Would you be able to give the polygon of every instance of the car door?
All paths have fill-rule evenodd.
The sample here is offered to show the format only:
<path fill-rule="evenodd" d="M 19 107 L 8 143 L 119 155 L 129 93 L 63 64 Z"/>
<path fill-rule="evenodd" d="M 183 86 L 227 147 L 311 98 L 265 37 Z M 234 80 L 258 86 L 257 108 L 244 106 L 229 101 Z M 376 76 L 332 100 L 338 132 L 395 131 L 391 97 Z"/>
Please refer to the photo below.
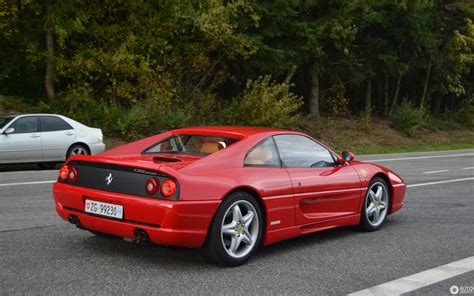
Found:
<path fill-rule="evenodd" d="M 335 161 L 330 151 L 315 141 L 303 135 L 287 134 L 274 136 L 283 166 L 286 167 L 291 179 L 295 201 L 296 215 L 295 219 L 297 225 L 302 225 L 321 222 L 347 216 L 358 214 L 361 196 L 360 179 L 356 170 L 349 165 L 339 166 L 335 164 Z"/>
<path fill-rule="evenodd" d="M 248 178 L 247 182 L 258 188 L 262 191 L 262 197 L 265 201 L 267 212 L 266 230 L 270 232 L 295 226 L 294 201 L 291 181 L 287 171 L 281 167 L 281 163 L 273 137 L 271 135 L 257 144 L 249 150 L 244 160 L 245 174 Z"/>
<path fill-rule="evenodd" d="M 39 132 L 39 124 L 36 116 L 23 116 L 25 117 L 20 117 L 12 122 L 7 128 L 14 128 L 13 132 L 8 134 L 2 133 L 0 136 L 0 163 L 37 162 L 41 160 L 41 136 Z"/>
<path fill-rule="evenodd" d="M 40 116 L 39 118 L 41 126 L 42 152 L 42 157 L 44 161 L 60 161 L 65 160 L 68 148 L 73 144 L 76 138 L 76 132 L 73 127 L 61 118 L 56 116 Z"/>

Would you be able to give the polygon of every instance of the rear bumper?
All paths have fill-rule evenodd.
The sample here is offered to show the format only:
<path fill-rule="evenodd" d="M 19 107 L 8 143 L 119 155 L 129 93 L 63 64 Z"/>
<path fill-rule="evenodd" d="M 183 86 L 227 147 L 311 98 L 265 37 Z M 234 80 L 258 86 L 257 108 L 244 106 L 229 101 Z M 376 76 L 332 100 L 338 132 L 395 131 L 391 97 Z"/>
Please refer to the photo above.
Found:
<path fill-rule="evenodd" d="M 67 221 L 70 215 L 75 215 L 79 220 L 82 226 L 87 229 L 114 235 L 121 237 L 135 238 L 134 230 L 139 229 L 145 230 L 153 243 L 164 245 L 173 245 L 194 248 L 200 247 L 206 238 L 208 228 L 215 212 L 221 201 L 171 201 L 149 198 L 132 196 L 78 187 L 60 183 L 54 183 L 53 190 L 56 210 L 60 217 Z M 122 205 L 124 209 L 124 218 L 120 220 L 92 215 L 84 212 L 84 202 L 86 198 L 98 201 Z"/>
<path fill-rule="evenodd" d="M 95 144 L 89 144 L 89 148 L 90 148 L 91 155 L 96 155 L 105 151 L 105 144 L 103 143 L 97 143 Z"/>

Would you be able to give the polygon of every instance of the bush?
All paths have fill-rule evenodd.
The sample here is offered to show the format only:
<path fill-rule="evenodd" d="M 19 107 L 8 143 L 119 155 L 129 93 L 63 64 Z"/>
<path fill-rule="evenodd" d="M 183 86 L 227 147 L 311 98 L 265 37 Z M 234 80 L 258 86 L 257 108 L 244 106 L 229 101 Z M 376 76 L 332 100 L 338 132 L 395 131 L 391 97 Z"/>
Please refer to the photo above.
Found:
<path fill-rule="evenodd" d="M 369 107 L 362 111 L 360 115 L 360 121 L 362 129 L 363 129 L 366 131 L 370 131 L 372 128 L 371 123 L 373 107 Z"/>
<path fill-rule="evenodd" d="M 464 101 L 461 105 L 458 111 L 456 112 L 454 117 L 456 121 L 468 127 L 474 127 L 474 97 L 471 97 L 473 98 Z"/>
<path fill-rule="evenodd" d="M 290 92 L 291 82 L 290 84 L 291 74 L 283 83 L 278 83 L 272 80 L 271 76 L 267 75 L 254 80 L 249 80 L 244 91 L 241 96 L 237 97 L 223 112 L 226 117 L 227 124 L 234 125 L 260 126 L 282 128 L 291 128 L 295 127 L 299 118 L 297 112 L 303 103 L 302 98 Z"/>
<path fill-rule="evenodd" d="M 409 136 L 414 136 L 419 129 L 424 128 L 432 128 L 431 121 L 427 111 L 423 109 L 418 108 L 411 103 L 406 100 L 404 100 L 400 106 L 396 110 L 390 118 L 390 126 L 400 132 L 405 134 Z"/>
<path fill-rule="evenodd" d="M 115 137 L 119 137 L 124 140 L 136 140 L 148 136 L 154 135 L 164 131 L 184 126 L 185 124 L 185 117 L 181 111 L 172 111 L 168 108 L 164 107 L 159 107 L 156 102 L 146 101 L 135 104 L 129 108 L 126 108 L 117 104 L 108 104 L 102 103 L 98 105 L 92 113 L 91 125 L 101 127 L 105 134 Z"/>
<path fill-rule="evenodd" d="M 28 113 L 33 111 L 33 108 L 25 104 L 20 97 L 12 96 L 8 96 L 0 95 L 0 116 L 5 115 L 7 115 L 6 112 L 9 114 Z"/>

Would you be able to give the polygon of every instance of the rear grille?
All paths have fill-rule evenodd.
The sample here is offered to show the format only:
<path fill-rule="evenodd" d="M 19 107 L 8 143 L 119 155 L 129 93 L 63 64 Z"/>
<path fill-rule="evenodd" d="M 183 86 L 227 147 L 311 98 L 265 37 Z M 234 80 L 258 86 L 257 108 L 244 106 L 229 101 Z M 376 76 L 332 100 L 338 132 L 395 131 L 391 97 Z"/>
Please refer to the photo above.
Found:
<path fill-rule="evenodd" d="M 162 197 L 160 190 L 154 195 L 147 195 L 145 188 L 146 181 L 151 178 L 158 180 L 160 185 L 166 180 L 173 178 L 159 172 L 138 168 L 99 163 L 76 161 L 70 161 L 67 166 L 74 167 L 78 170 L 78 179 L 74 182 L 67 180 L 58 179 L 58 182 L 81 187 L 100 190 L 117 193 L 152 198 L 157 198 L 169 200 L 177 200 L 179 195 L 179 185 L 177 181 L 173 179 L 177 183 L 177 189 L 175 194 L 169 198 Z"/>

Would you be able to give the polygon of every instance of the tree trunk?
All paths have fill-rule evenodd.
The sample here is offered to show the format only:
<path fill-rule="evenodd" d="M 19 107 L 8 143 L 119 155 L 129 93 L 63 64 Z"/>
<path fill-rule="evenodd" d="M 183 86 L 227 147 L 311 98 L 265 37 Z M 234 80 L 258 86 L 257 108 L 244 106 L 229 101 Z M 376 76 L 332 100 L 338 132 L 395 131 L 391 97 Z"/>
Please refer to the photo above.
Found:
<path fill-rule="evenodd" d="M 385 72 L 385 81 L 384 98 L 384 114 L 385 118 L 388 114 L 389 104 L 389 77 L 388 72 Z"/>
<path fill-rule="evenodd" d="M 423 91 L 420 102 L 420 109 L 423 109 L 424 107 L 425 102 L 426 98 L 427 90 L 430 77 L 431 70 L 432 66 L 432 63 L 430 59 L 428 66 L 425 80 L 424 85 Z"/>
<path fill-rule="evenodd" d="M 45 87 L 47 96 L 49 101 L 53 101 L 55 97 L 55 93 L 53 81 L 53 70 L 54 47 L 53 42 L 52 15 L 52 0 L 46 0 L 45 2 L 46 16 L 46 20 L 44 28 L 46 32 L 46 41 L 47 57 L 47 61 L 45 75 Z"/>
<path fill-rule="evenodd" d="M 434 98 L 434 101 L 433 112 L 435 116 L 439 116 L 441 112 L 441 97 L 440 95 L 436 95 Z"/>
<path fill-rule="evenodd" d="M 397 81 L 395 92 L 393 98 L 392 104 L 389 111 L 389 115 L 391 115 L 393 112 L 397 104 L 400 88 L 401 80 L 402 76 L 403 75 L 399 74 Z"/>
<path fill-rule="evenodd" d="M 310 76 L 310 83 L 309 104 L 309 111 L 311 116 L 317 118 L 315 119 L 320 119 L 319 102 L 319 81 L 318 72 L 315 64 L 310 70 L 311 72 L 309 76 Z"/>
<path fill-rule="evenodd" d="M 367 112 L 370 112 L 371 108 L 371 104 L 372 88 L 372 81 L 373 81 L 372 77 L 369 77 L 367 81 L 366 95 L 365 98 L 365 109 L 363 109 Z"/>

